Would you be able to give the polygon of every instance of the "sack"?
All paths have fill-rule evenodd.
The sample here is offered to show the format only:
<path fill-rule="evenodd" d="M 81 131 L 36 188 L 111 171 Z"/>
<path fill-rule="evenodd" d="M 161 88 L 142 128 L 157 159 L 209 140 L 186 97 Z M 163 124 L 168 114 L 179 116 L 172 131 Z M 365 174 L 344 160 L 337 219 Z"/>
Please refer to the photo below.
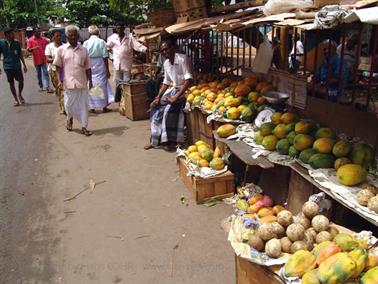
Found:
<path fill-rule="evenodd" d="M 301 9 L 310 8 L 314 5 L 312 0 L 293 0 L 289 1 L 285 0 L 269 0 L 265 5 L 263 9 L 263 13 L 267 16 L 272 15 L 289 12 L 296 9 Z"/>

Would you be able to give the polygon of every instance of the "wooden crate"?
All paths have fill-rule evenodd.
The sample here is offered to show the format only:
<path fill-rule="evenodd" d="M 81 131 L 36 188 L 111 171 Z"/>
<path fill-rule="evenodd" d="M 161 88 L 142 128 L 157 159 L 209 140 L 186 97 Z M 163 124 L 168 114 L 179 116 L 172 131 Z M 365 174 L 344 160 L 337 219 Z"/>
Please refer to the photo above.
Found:
<path fill-rule="evenodd" d="M 223 174 L 213 177 L 205 179 L 191 176 L 187 176 L 188 170 L 184 158 L 178 158 L 179 168 L 179 173 L 182 180 L 185 185 L 197 203 L 201 203 L 205 201 L 210 198 L 219 198 L 229 196 L 234 193 L 234 175 L 229 171 Z"/>
<path fill-rule="evenodd" d="M 122 92 L 123 94 L 136 95 L 142 94 L 146 94 L 145 83 L 145 81 L 139 81 L 141 82 L 133 83 L 127 83 L 121 84 Z"/>
<path fill-rule="evenodd" d="M 279 277 L 276 273 L 278 273 L 280 266 L 267 267 L 256 264 L 237 256 L 235 257 L 236 269 L 236 284 L 282 284 L 284 283 Z"/>
<path fill-rule="evenodd" d="M 149 112 L 147 112 L 149 108 L 148 102 L 145 94 L 134 95 L 126 94 L 123 93 L 125 112 L 126 117 L 133 121 L 138 120 L 145 120 L 149 119 Z"/>
<path fill-rule="evenodd" d="M 197 120 L 198 118 L 199 134 L 199 140 L 201 140 L 209 144 L 212 149 L 215 147 L 215 143 L 213 135 L 213 126 L 212 122 L 208 123 L 207 124 L 207 120 L 208 114 L 203 113 L 200 111 L 198 111 Z"/>
<path fill-rule="evenodd" d="M 200 139 L 199 136 L 198 114 L 199 110 L 197 109 L 195 109 L 191 111 L 186 111 L 184 112 L 185 118 L 185 122 L 187 134 L 187 140 L 188 144 L 193 144 Z"/>

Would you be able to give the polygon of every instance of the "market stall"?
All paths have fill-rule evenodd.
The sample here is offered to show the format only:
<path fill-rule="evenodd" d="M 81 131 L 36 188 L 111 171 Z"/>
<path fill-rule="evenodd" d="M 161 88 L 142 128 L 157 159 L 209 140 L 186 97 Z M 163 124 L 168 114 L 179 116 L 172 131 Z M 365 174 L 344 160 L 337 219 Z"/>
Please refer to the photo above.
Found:
<path fill-rule="evenodd" d="M 222 157 L 222 166 L 234 174 L 238 194 L 226 201 L 235 207 L 235 213 L 228 221 L 230 227 L 228 239 L 235 251 L 237 283 L 346 283 L 347 280 L 373 284 L 378 279 L 376 238 L 378 231 L 378 188 L 376 168 L 376 148 L 378 139 L 377 116 L 375 112 L 376 88 L 374 81 L 377 39 L 375 23 L 367 23 L 362 12 L 359 17 L 321 29 L 313 25 L 314 19 L 297 19 L 295 12 L 262 17 L 253 14 L 252 19 L 211 24 L 211 29 L 222 36 L 209 36 L 211 54 L 226 55 L 224 59 L 209 63 L 212 76 L 202 74 L 199 83 L 191 88 L 187 95 L 187 124 L 191 145 L 181 152 L 181 157 L 206 179 L 207 170 L 220 170 L 213 160 Z M 344 33 L 346 29 L 358 32 L 365 31 L 349 54 L 345 56 L 351 35 Z M 337 65 L 338 80 L 333 80 L 331 69 L 332 47 L 340 52 Z M 323 65 L 327 74 L 321 83 L 327 93 L 320 93 L 315 86 L 321 82 L 313 79 Z M 350 80 L 343 86 L 343 65 L 349 64 Z M 357 55 L 353 64 L 343 59 L 352 54 Z M 298 59 L 299 63 L 291 70 L 288 60 Z M 297 50 L 298 38 L 303 39 L 303 49 Z M 276 65 L 274 52 L 278 50 L 280 57 Z M 342 272 L 333 270 L 332 264 L 339 265 Z M 220 38 L 227 42 L 218 49 Z M 253 54 L 245 52 L 248 48 L 257 50 Z M 361 50 L 366 36 L 366 51 Z M 366 6 L 376 1 L 363 1 Z M 209 33 L 208 29 L 195 34 Z M 260 58 L 269 58 L 268 63 Z M 256 72 L 267 68 L 267 72 Z M 224 39 L 231 35 L 231 41 Z M 275 46 L 275 39 L 281 39 Z M 218 176 L 214 172 L 213 181 Z M 207 24 L 200 23 L 200 28 Z"/>

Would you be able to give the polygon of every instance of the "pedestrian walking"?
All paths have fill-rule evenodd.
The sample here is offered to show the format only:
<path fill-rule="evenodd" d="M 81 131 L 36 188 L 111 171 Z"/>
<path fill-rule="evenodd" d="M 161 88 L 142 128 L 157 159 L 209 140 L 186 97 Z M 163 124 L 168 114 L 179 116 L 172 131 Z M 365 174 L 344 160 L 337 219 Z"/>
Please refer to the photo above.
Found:
<path fill-rule="evenodd" d="M 23 73 L 21 67 L 21 61 L 23 66 L 23 70 L 26 74 L 27 70 L 27 67 L 24 60 L 21 48 L 21 45 L 19 41 L 15 40 L 15 35 L 13 29 L 9 28 L 4 30 L 5 39 L 0 39 L 0 56 L 3 55 L 3 69 L 6 74 L 10 89 L 15 101 L 14 106 L 18 106 L 21 104 L 25 104 L 25 101 L 22 95 L 24 84 L 24 80 Z M 18 94 L 17 94 L 14 80 L 18 81 Z M 0 75 L 2 74 L 2 70 L 0 68 Z"/>
<path fill-rule="evenodd" d="M 59 86 L 64 88 L 64 96 L 65 110 L 67 114 L 67 123 L 66 127 L 68 131 L 72 131 L 73 127 L 73 118 L 77 119 L 81 124 L 81 134 L 88 136 L 92 134 L 87 128 L 88 126 L 88 107 L 89 103 L 88 98 L 88 85 L 90 89 L 93 87 L 89 59 L 87 49 L 78 43 L 79 33 L 79 28 L 73 25 L 69 25 L 65 29 L 67 39 L 67 43 L 59 47 L 53 63 L 56 67 L 56 75 L 58 78 L 63 67 L 63 81 L 60 81 Z"/>
<path fill-rule="evenodd" d="M 42 35 L 41 36 L 41 31 L 39 27 L 34 28 L 34 35 L 28 39 L 27 46 L 27 50 L 32 53 L 33 61 L 35 67 L 37 71 L 37 78 L 39 87 L 39 91 L 46 91 L 49 93 L 54 92 L 50 89 L 49 78 L 46 61 L 45 50 L 46 47 L 49 43 L 48 39 Z"/>
<path fill-rule="evenodd" d="M 63 78 L 63 71 L 60 72 L 59 77 L 57 76 L 55 64 L 54 66 L 53 63 L 57 53 L 57 50 L 61 45 L 62 47 L 61 34 L 59 30 L 53 30 L 51 33 L 51 38 L 52 42 L 47 45 L 45 50 L 45 54 L 48 65 L 48 72 L 51 79 L 53 85 L 55 89 L 55 93 L 58 98 L 59 104 L 60 114 L 67 114 L 65 113 L 64 104 L 64 97 L 63 88 L 59 87 L 59 82 L 64 79 Z"/>
<path fill-rule="evenodd" d="M 163 145 L 169 148 L 177 146 L 177 144 L 184 142 L 183 127 L 184 129 L 184 119 L 183 110 L 185 103 L 185 91 L 189 88 L 193 81 L 193 75 L 188 57 L 184 54 L 177 53 L 174 48 L 172 41 L 168 40 L 162 42 L 161 47 L 161 51 L 166 59 L 164 63 L 164 79 L 158 95 L 150 105 L 151 107 L 150 117 L 151 123 L 151 134 L 150 143 L 143 148 L 147 150 Z"/>
<path fill-rule="evenodd" d="M 117 87 L 120 82 L 125 81 L 129 81 L 131 78 L 131 72 L 133 57 L 133 50 L 140 52 L 146 52 L 147 48 L 143 44 L 139 43 L 135 37 L 130 33 L 125 33 L 125 26 L 122 22 L 116 25 L 116 29 L 118 36 L 113 36 L 109 39 L 108 48 L 112 49 L 113 55 L 113 61 L 115 80 Z"/>
<path fill-rule="evenodd" d="M 88 40 L 84 42 L 83 46 L 87 49 L 91 67 L 93 86 L 101 88 L 104 95 L 103 97 L 99 97 L 90 93 L 89 98 L 89 104 L 90 112 L 94 113 L 96 109 L 102 108 L 103 112 L 107 112 L 111 111 L 107 106 L 114 101 L 111 88 L 108 80 L 110 77 L 108 62 L 108 58 L 109 56 L 107 48 L 106 43 L 103 39 L 99 38 L 99 34 L 100 32 L 97 26 L 93 25 L 88 28 L 88 30 L 90 37 Z"/>

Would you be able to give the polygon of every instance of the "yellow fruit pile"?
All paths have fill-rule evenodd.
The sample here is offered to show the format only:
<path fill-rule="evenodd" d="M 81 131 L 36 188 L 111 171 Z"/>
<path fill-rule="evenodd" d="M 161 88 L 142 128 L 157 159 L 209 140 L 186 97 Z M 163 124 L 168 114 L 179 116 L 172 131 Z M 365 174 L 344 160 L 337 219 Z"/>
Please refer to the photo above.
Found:
<path fill-rule="evenodd" d="M 214 151 L 210 147 L 210 145 L 203 141 L 199 139 L 195 144 L 188 147 L 185 153 L 190 162 L 200 167 L 209 167 L 215 170 L 221 170 L 225 167 L 225 163 L 222 157 L 221 149 L 217 146 Z"/>

